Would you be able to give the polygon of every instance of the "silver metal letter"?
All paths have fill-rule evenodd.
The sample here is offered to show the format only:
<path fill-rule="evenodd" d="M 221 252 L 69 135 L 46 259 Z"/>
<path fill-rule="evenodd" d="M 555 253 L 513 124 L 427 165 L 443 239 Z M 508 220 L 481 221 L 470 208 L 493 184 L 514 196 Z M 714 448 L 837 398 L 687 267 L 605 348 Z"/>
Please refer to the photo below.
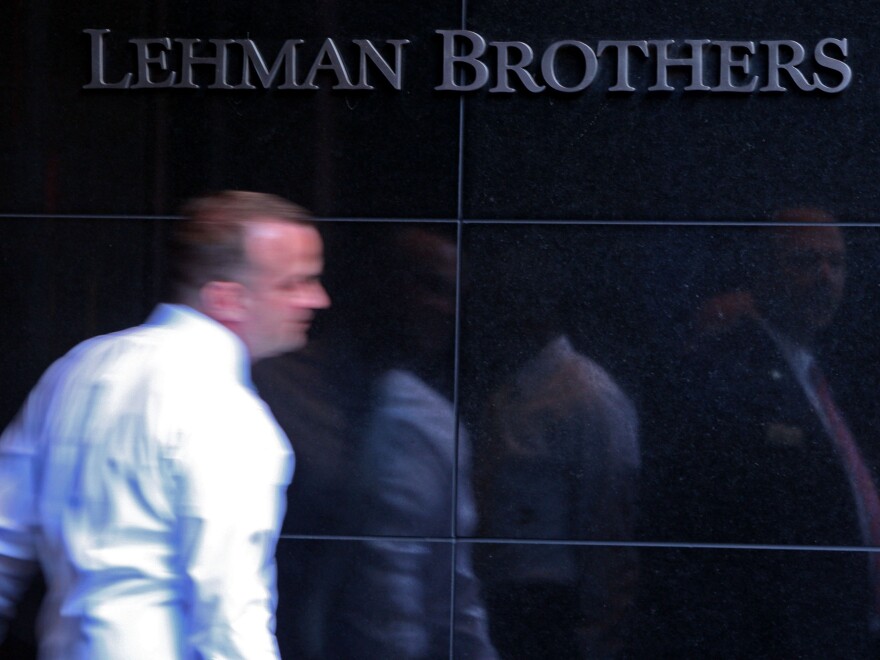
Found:
<path fill-rule="evenodd" d="M 494 42 L 490 44 L 498 49 L 496 85 L 487 91 L 492 92 L 504 92 L 511 93 L 516 90 L 509 84 L 509 73 L 515 73 L 527 90 L 534 93 L 543 91 L 545 86 L 538 84 L 532 74 L 524 68 L 533 62 L 534 55 L 533 51 L 529 45 L 523 42 L 513 41 L 515 42 Z M 519 54 L 518 62 L 510 62 L 509 53 L 510 49 L 518 50 Z"/>
<path fill-rule="evenodd" d="M 595 52 L 585 42 L 573 41 L 562 41 L 551 44 L 542 56 L 541 67 L 542 75 L 546 83 L 555 90 L 563 92 L 578 92 L 589 86 L 595 77 L 598 67 L 598 62 Z M 573 87 L 566 87 L 557 79 L 555 68 L 556 55 L 560 49 L 567 46 L 573 46 L 583 54 L 585 63 L 585 72 L 581 81 Z"/>
<path fill-rule="evenodd" d="M 810 91 L 815 88 L 796 67 L 803 62 L 805 54 L 803 46 L 798 42 L 790 40 L 781 40 L 779 41 L 761 41 L 760 44 L 768 46 L 768 83 L 760 91 L 784 92 L 788 90 L 780 84 L 779 71 L 785 70 L 797 86 L 804 91 Z M 783 47 L 790 49 L 793 57 L 787 62 L 781 62 L 781 51 Z"/>
<path fill-rule="evenodd" d="M 236 85 L 236 89 L 253 89 L 257 88 L 250 82 L 251 70 L 255 71 L 264 90 L 269 88 L 283 65 L 285 71 L 284 82 L 278 88 L 283 89 L 301 89 L 302 87 L 296 83 L 297 63 L 297 46 L 303 43 L 303 39 L 290 39 L 285 41 L 270 69 L 255 43 L 249 39 L 233 41 L 242 47 L 244 52 L 241 85 Z"/>
<path fill-rule="evenodd" d="M 174 39 L 182 46 L 180 82 L 173 87 L 178 88 L 187 88 L 196 89 L 200 86 L 193 81 L 193 65 L 207 65 L 215 67 L 215 82 L 207 87 L 211 89 L 235 89 L 232 85 L 227 82 L 227 57 L 226 46 L 235 42 L 231 39 L 210 39 L 209 42 L 215 46 L 215 56 L 194 56 L 194 46 L 203 41 L 199 39 Z"/>
<path fill-rule="evenodd" d="M 833 87 L 824 84 L 820 79 L 818 72 L 813 74 L 814 83 L 816 88 L 827 93 L 838 93 L 847 88 L 852 80 L 852 71 L 850 67 L 840 59 L 829 56 L 825 51 L 826 46 L 830 45 L 834 45 L 838 47 L 842 56 L 845 58 L 848 54 L 848 44 L 847 39 L 840 39 L 826 38 L 819 42 L 816 47 L 814 53 L 816 62 L 819 66 L 836 71 L 841 75 L 841 82 L 837 85 Z"/>
<path fill-rule="evenodd" d="M 333 89 L 349 90 L 358 89 L 352 83 L 341 56 L 335 43 L 332 38 L 327 38 L 321 48 L 303 84 L 303 88 L 312 89 L 318 89 L 318 85 L 314 83 L 317 72 L 321 70 L 329 70 L 335 73 L 337 80 L 337 84 L 333 86 Z M 329 62 L 324 63 L 325 57 Z"/>
<path fill-rule="evenodd" d="M 411 42 L 405 39 L 399 40 L 387 40 L 388 43 L 393 45 L 395 53 L 395 63 L 393 67 L 385 60 L 370 40 L 354 39 L 353 42 L 360 48 L 360 61 L 358 89 L 375 89 L 368 81 L 367 70 L 367 60 L 371 60 L 394 89 L 398 91 L 402 89 L 402 46 Z"/>
<path fill-rule="evenodd" d="M 749 55 L 755 55 L 755 43 L 751 41 L 717 41 L 712 43 L 721 49 L 720 63 L 719 85 L 711 89 L 715 92 L 742 92 L 746 93 L 753 92 L 756 88 L 758 83 L 757 76 L 752 76 L 749 82 L 745 85 L 735 85 L 732 78 L 732 70 L 739 67 L 745 74 L 749 74 Z M 739 60 L 733 57 L 734 48 L 746 49 L 746 53 Z"/>
<path fill-rule="evenodd" d="M 705 39 L 697 40 L 687 40 L 683 42 L 691 47 L 691 56 L 686 58 L 670 58 L 668 52 L 669 46 L 676 42 L 672 40 L 653 40 L 648 43 L 656 47 L 657 54 L 657 63 L 656 67 L 657 81 L 654 86 L 648 87 L 649 91 L 674 91 L 673 87 L 667 83 L 667 69 L 672 66 L 691 67 L 691 83 L 683 89 L 690 91 L 706 91 L 710 89 L 703 81 L 703 46 L 711 42 Z"/>
<path fill-rule="evenodd" d="M 163 88 L 173 86 L 176 76 L 174 71 L 169 72 L 165 79 L 160 81 L 151 81 L 150 76 L 149 65 L 157 64 L 160 70 L 167 71 L 167 52 L 171 47 L 171 40 L 167 38 L 154 38 L 150 39 L 134 39 L 128 40 L 137 47 L 138 67 L 138 82 L 130 87 L 134 89 L 149 88 Z M 149 45 L 157 45 L 165 48 L 156 55 L 149 55 Z"/>
<path fill-rule="evenodd" d="M 132 75 L 131 73 L 126 73 L 120 81 L 116 83 L 107 83 L 104 79 L 104 56 L 103 35 L 110 33 L 110 29 L 85 29 L 83 32 L 90 35 L 91 45 L 91 70 L 92 78 L 90 82 L 82 87 L 85 89 L 124 89 L 129 87 Z"/>
<path fill-rule="evenodd" d="M 642 40 L 640 41 L 599 41 L 597 52 L 600 57 L 606 48 L 612 47 L 617 49 L 617 82 L 609 88 L 609 91 L 623 91 L 632 92 L 637 90 L 629 84 L 628 78 L 629 60 L 628 55 L 630 47 L 638 48 L 647 58 L 649 54 L 647 41 Z"/>
<path fill-rule="evenodd" d="M 477 33 L 465 30 L 437 30 L 436 33 L 443 35 L 443 83 L 435 88 L 436 90 L 449 91 L 473 91 L 481 88 L 489 81 L 489 67 L 477 58 L 485 53 L 487 46 L 485 39 Z M 455 83 L 456 65 L 470 66 L 474 73 L 474 80 L 470 83 L 465 83 L 460 85 Z M 456 37 L 461 37 L 470 41 L 471 49 L 468 54 L 455 55 Z"/>

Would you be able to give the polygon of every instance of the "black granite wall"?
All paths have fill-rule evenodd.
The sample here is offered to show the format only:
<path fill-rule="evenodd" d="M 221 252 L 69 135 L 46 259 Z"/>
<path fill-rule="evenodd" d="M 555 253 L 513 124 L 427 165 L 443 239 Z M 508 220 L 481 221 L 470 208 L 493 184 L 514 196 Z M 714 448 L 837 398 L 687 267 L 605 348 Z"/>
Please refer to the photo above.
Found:
<path fill-rule="evenodd" d="M 864 0 L 810 5 L 792 2 L 572 2 L 300 3 L 70 3 L 14 0 L 3 7 L 0 46 L 0 270 L 3 301 L 0 422 L 7 423 L 43 369 L 80 339 L 139 323 L 161 297 L 167 222 L 185 198 L 215 189 L 254 189 L 283 195 L 315 211 L 326 243 L 326 286 L 335 304 L 316 322 L 308 349 L 258 364 L 254 379 L 297 450 L 298 465 L 279 550 L 278 635 L 284 657 L 646 657 L 667 656 L 873 657 L 872 598 L 880 589 L 871 558 L 871 503 L 816 409 L 767 332 L 814 305 L 829 313 L 802 342 L 821 364 L 866 470 L 875 468 L 878 376 L 876 342 L 880 190 L 874 183 L 880 152 L 873 125 L 880 114 L 877 8 Z M 609 92 L 615 71 L 603 57 L 594 83 L 581 92 L 491 92 L 442 90 L 443 30 L 471 29 L 489 42 L 522 41 L 540 57 L 553 42 L 619 40 L 799 41 L 807 50 L 806 71 L 833 85 L 841 80 L 809 60 L 822 38 L 846 39 L 852 82 L 840 93 L 802 90 L 784 73 L 785 92 L 724 93 L 685 90 L 691 77 L 680 68 L 669 74 L 673 91 L 648 91 L 657 82 L 652 59 L 633 55 L 629 70 L 634 92 Z M 214 67 L 196 66 L 197 88 L 88 89 L 93 63 L 89 30 L 103 29 L 107 85 L 138 69 L 132 38 L 252 39 L 270 59 L 287 39 L 297 39 L 301 81 L 330 36 L 354 76 L 359 66 L 356 39 L 370 39 L 390 59 L 389 39 L 406 39 L 400 90 L 370 69 L 375 90 L 343 90 L 327 66 L 313 78 L 319 89 L 211 89 Z M 559 76 L 570 86 L 584 73 L 571 48 L 559 60 Z M 718 85 L 718 50 L 706 49 L 706 84 Z M 757 45 L 752 70 L 765 82 L 767 47 Z M 230 55 L 230 80 L 242 64 L 237 50 Z M 28 646 L 23 622 L 12 634 Z M 169 71 L 181 55 L 169 47 Z M 151 81 L 168 74 L 152 64 Z"/>

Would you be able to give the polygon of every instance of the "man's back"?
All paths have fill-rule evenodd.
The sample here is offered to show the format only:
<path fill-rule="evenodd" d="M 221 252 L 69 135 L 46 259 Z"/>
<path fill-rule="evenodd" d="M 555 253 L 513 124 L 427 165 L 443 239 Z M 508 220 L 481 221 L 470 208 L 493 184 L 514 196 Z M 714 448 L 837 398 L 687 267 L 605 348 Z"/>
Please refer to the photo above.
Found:
<path fill-rule="evenodd" d="M 41 656 L 81 658 L 185 658 L 193 651 L 225 657 L 274 657 L 274 548 L 282 515 L 284 490 L 292 477 L 292 454 L 285 437 L 249 386 L 246 350 L 230 332 L 186 307 L 164 307 L 144 326 L 84 343 L 56 363 L 41 380 L 16 422 L 7 430 L 0 447 L 0 554 L 22 560 L 39 559 L 47 578 L 48 592 L 41 617 Z M 0 599 L 10 593 L 11 583 L 0 576 Z"/>

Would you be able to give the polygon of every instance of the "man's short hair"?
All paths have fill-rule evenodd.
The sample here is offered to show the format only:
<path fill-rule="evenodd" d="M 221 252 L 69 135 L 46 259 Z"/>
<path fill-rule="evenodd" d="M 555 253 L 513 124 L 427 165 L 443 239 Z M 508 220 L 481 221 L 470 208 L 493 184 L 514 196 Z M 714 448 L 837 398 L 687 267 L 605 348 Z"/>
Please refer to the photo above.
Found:
<path fill-rule="evenodd" d="M 247 266 L 245 247 L 246 227 L 256 221 L 270 219 L 311 226 L 311 215 L 307 210 L 278 196 L 264 193 L 241 191 L 223 191 L 190 200 L 182 209 L 183 219 L 177 222 L 172 232 L 170 246 L 170 268 L 169 277 L 172 296 L 178 301 L 183 301 L 210 281 L 241 281 Z"/>

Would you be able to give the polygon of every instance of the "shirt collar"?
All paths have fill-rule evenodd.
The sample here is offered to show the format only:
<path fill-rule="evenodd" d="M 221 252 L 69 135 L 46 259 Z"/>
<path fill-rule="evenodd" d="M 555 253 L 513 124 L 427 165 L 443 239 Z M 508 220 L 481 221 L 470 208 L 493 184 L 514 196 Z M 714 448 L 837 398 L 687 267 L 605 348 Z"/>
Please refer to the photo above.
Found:
<path fill-rule="evenodd" d="M 204 353 L 210 353 L 210 360 L 213 365 L 223 368 L 224 363 L 229 365 L 242 385 L 254 390 L 251 378 L 251 364 L 248 351 L 241 339 L 233 332 L 208 316 L 187 305 L 162 303 L 157 306 L 144 325 L 162 326 L 176 329 L 193 337 L 200 351 Z"/>

